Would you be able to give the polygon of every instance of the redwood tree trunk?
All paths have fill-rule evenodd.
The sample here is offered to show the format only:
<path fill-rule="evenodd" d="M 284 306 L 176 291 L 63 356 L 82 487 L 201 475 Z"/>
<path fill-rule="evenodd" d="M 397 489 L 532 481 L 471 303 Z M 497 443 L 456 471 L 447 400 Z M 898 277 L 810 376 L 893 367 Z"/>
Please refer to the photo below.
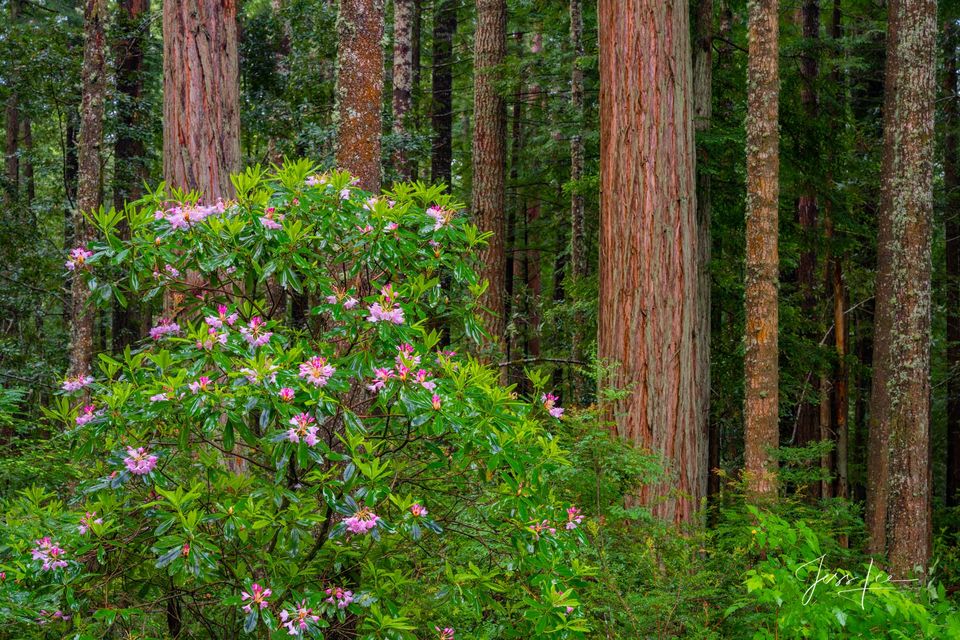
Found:
<path fill-rule="evenodd" d="M 431 115 L 433 134 L 431 161 L 431 182 L 451 185 L 452 141 L 452 86 L 453 42 L 457 26 L 457 0 L 436 0 L 434 11 L 432 90 Z"/>
<path fill-rule="evenodd" d="M 414 0 L 394 0 L 393 92 L 392 97 L 393 119 L 393 130 L 396 147 L 393 158 L 394 167 L 401 180 L 410 180 L 412 172 L 407 150 L 410 143 L 407 128 L 407 120 L 412 104 L 413 78 L 413 40 L 415 13 Z"/>
<path fill-rule="evenodd" d="M 80 130 L 78 156 L 78 180 L 77 205 L 74 216 L 74 242 L 76 246 L 86 245 L 93 238 L 93 231 L 84 219 L 83 214 L 95 211 L 102 203 L 102 153 L 104 106 L 106 79 L 105 40 L 106 0 L 87 0 L 84 11 L 84 54 L 81 82 Z M 88 306 L 89 290 L 83 278 L 73 277 L 71 297 L 72 309 L 70 351 L 70 375 L 80 375 L 90 373 L 93 346 L 94 310 Z"/>
<path fill-rule="evenodd" d="M 384 28 L 384 0 L 340 0 L 338 23 L 338 50 L 336 91 L 339 119 L 336 159 L 338 165 L 358 178 L 360 187 L 371 192 L 379 192 L 381 179 L 381 134 L 382 124 L 381 111 L 383 88 L 383 50 L 381 42 Z"/>
<path fill-rule="evenodd" d="M 944 120 L 945 133 L 944 146 L 944 185 L 947 202 L 945 217 L 946 245 L 946 269 L 947 361 L 950 374 L 947 379 L 947 469 L 946 500 L 947 506 L 957 506 L 960 502 L 960 383 L 958 379 L 960 363 L 960 173 L 958 169 L 958 109 L 957 101 L 958 63 L 957 58 L 958 30 L 955 24 L 949 21 L 945 29 Z"/>
<path fill-rule="evenodd" d="M 882 251 L 878 250 L 876 297 L 878 318 L 885 318 L 884 324 L 877 327 L 872 414 L 874 425 L 886 445 L 874 452 L 874 457 L 887 457 L 886 549 L 892 574 L 903 578 L 917 566 L 925 570 L 930 555 L 929 419 L 930 307 L 932 188 L 936 31 L 936 0 L 890 0 L 887 56 L 884 129 L 883 195 L 880 214 Z M 878 393 L 878 384 L 883 384 L 886 392 Z"/>
<path fill-rule="evenodd" d="M 570 166 L 571 182 L 575 185 L 571 193 L 571 227 L 570 250 L 571 279 L 576 287 L 588 274 L 586 251 L 585 226 L 585 200 L 578 182 L 583 179 L 585 147 L 581 131 L 584 109 L 584 77 L 581 61 L 585 54 L 583 40 L 583 0 L 570 0 L 570 33 L 573 52 L 573 60 L 571 72 L 571 104 L 574 118 L 577 122 L 570 143 L 571 162 Z M 575 361 L 583 361 L 584 322 L 583 313 L 579 310 L 575 312 L 572 333 L 572 353 Z M 582 377 L 574 370 L 572 374 L 574 402 L 582 402 L 583 388 Z"/>
<path fill-rule="evenodd" d="M 675 477 L 661 485 L 644 487 L 636 498 L 650 506 L 654 514 L 671 522 L 691 521 L 707 488 L 707 428 L 704 411 L 708 391 L 701 353 L 709 347 L 699 332 L 703 310 L 698 277 L 700 254 L 695 197 L 692 67 L 687 0 L 599 0 L 601 158 L 600 281 L 598 342 L 599 356 L 617 367 L 606 382 L 628 392 L 607 406 L 607 414 L 616 420 L 616 433 L 663 456 Z"/>
<path fill-rule="evenodd" d="M 758 498 L 775 498 L 777 493 L 776 473 L 777 463 L 771 452 L 778 447 L 778 284 L 779 270 L 778 237 L 779 159 L 778 107 L 779 98 L 778 29 L 778 0 L 755 0 L 749 3 L 748 103 L 746 128 L 747 144 L 746 276 L 745 281 L 746 318 L 744 460 L 749 492 Z"/>
<path fill-rule="evenodd" d="M 164 65 L 164 143 L 163 164 L 164 176 L 169 186 L 199 191 L 204 202 L 210 203 L 233 196 L 229 174 L 240 170 L 239 93 L 236 0 L 175 0 L 163 3 Z"/>
<path fill-rule="evenodd" d="M 505 338 L 505 216 L 506 111 L 505 102 L 497 87 L 497 66 L 503 63 L 506 51 L 506 0 L 476 0 L 477 24 L 475 36 L 474 71 L 475 94 L 474 107 L 472 212 L 480 231 L 493 233 L 480 255 L 482 263 L 480 277 L 490 283 L 480 302 L 486 309 L 484 325 L 494 343 L 503 346 Z"/>

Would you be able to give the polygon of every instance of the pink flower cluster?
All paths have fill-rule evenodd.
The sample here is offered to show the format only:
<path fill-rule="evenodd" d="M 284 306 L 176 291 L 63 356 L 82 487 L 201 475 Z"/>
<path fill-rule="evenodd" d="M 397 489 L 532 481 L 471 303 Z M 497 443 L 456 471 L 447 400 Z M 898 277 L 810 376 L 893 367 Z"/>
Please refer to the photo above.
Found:
<path fill-rule="evenodd" d="M 301 364 L 299 368 L 299 377 L 305 379 L 317 387 L 322 387 L 326 385 L 329 379 L 336 371 L 335 367 L 329 365 L 327 359 L 321 356 L 314 356 L 307 361 Z"/>
<path fill-rule="evenodd" d="M 287 437 L 290 442 L 299 443 L 302 439 L 307 445 L 311 447 L 317 444 L 318 440 L 317 434 L 318 430 L 317 426 L 313 424 L 315 421 L 313 417 L 305 413 L 301 413 L 296 415 L 289 420 L 289 424 L 293 425 L 293 428 L 289 429 L 287 433 Z"/>
<path fill-rule="evenodd" d="M 566 510 L 568 520 L 565 526 L 566 530 L 573 530 L 577 528 L 579 524 L 581 524 L 585 516 L 582 513 L 580 509 L 575 506 L 571 506 Z"/>
<path fill-rule="evenodd" d="M 72 616 L 65 614 L 60 610 L 57 610 L 52 613 L 42 608 L 39 612 L 39 616 L 36 621 L 40 625 L 45 625 L 51 622 L 63 621 L 65 622 L 70 620 Z"/>
<path fill-rule="evenodd" d="M 79 374 L 75 376 L 68 376 L 64 381 L 62 385 L 62 390 L 69 392 L 77 391 L 93 383 L 94 379 L 92 376 Z"/>
<path fill-rule="evenodd" d="M 246 613 L 250 613 L 253 606 L 258 605 L 260 610 L 268 606 L 267 598 L 272 595 L 271 589 L 263 587 L 257 583 L 252 583 L 251 588 L 251 593 L 241 592 L 241 597 L 242 601 L 251 601 L 242 607 Z"/>
<path fill-rule="evenodd" d="M 263 216 L 259 218 L 260 221 L 267 229 L 276 230 L 282 229 L 282 225 L 278 221 L 282 222 L 285 217 L 281 214 L 276 214 L 276 210 L 275 207 L 267 207 Z"/>
<path fill-rule="evenodd" d="M 71 250 L 69 253 L 69 257 L 65 264 L 66 270 L 71 271 L 88 267 L 87 262 L 94 254 L 84 246 L 80 246 Z"/>
<path fill-rule="evenodd" d="M 559 398 L 551 393 L 544 393 L 541 397 L 541 401 L 543 404 L 545 410 L 547 410 L 550 415 L 558 419 L 562 417 L 564 413 L 564 409 L 555 405 Z"/>
<path fill-rule="evenodd" d="M 527 527 L 534 535 L 534 540 L 539 540 L 541 536 L 547 533 L 554 536 L 556 533 L 556 529 L 550 525 L 549 520 L 545 520 L 533 524 Z"/>
<path fill-rule="evenodd" d="M 332 587 L 326 589 L 325 592 L 328 597 L 324 601 L 330 604 L 335 605 L 340 609 L 344 609 L 355 600 L 353 592 L 340 587 Z"/>
<path fill-rule="evenodd" d="M 226 208 L 222 201 L 218 201 L 215 205 L 203 206 L 198 203 L 197 205 L 186 204 L 178 205 L 164 211 L 156 211 L 154 215 L 155 219 L 159 220 L 163 219 L 167 221 L 173 229 L 187 229 L 201 222 L 212 215 L 222 214 Z"/>
<path fill-rule="evenodd" d="M 278 397 L 284 402 L 292 402 L 295 397 L 295 393 L 294 389 L 287 387 L 282 387 L 278 393 Z"/>
<path fill-rule="evenodd" d="M 442 629 L 438 627 L 435 627 L 435 630 L 439 633 L 438 640 L 454 640 L 454 636 L 455 632 L 453 627 L 446 627 Z"/>
<path fill-rule="evenodd" d="M 380 322 L 391 322 L 398 325 L 403 324 L 405 320 L 403 310 L 396 301 L 397 294 L 393 291 L 392 285 L 388 284 L 381 289 L 382 302 L 374 303 L 368 308 L 369 314 L 367 321 L 375 323 Z"/>
<path fill-rule="evenodd" d="M 218 332 L 216 328 L 209 327 L 207 337 L 196 342 L 196 347 L 201 350 L 212 351 L 216 344 L 225 345 L 228 337 L 225 332 Z"/>
<path fill-rule="evenodd" d="M 238 313 L 227 314 L 229 310 L 227 306 L 222 304 L 218 306 L 218 316 L 207 316 L 205 319 L 206 324 L 215 329 L 219 329 L 223 327 L 224 324 L 231 326 L 238 320 Z"/>
<path fill-rule="evenodd" d="M 31 550 L 33 560 L 38 560 L 42 562 L 42 571 L 49 571 L 65 567 L 69 564 L 63 558 L 66 552 L 47 536 L 35 541 L 35 547 Z"/>
<path fill-rule="evenodd" d="M 435 205 L 427 209 L 426 214 L 434 220 L 434 230 L 439 230 L 448 223 L 452 219 L 454 212 Z"/>
<path fill-rule="evenodd" d="M 434 410 L 440 410 L 441 408 L 442 401 L 440 396 L 436 394 L 433 394 L 431 401 Z"/>
<path fill-rule="evenodd" d="M 180 333 L 180 327 L 177 323 L 165 318 L 161 318 L 158 324 L 154 327 L 150 329 L 149 334 L 151 339 L 158 340 L 166 335 L 174 335 Z"/>
<path fill-rule="evenodd" d="M 127 447 L 127 457 L 123 460 L 125 465 L 130 472 L 135 475 L 148 475 L 155 467 L 158 460 L 157 456 L 149 454 L 148 450 L 144 447 L 132 448 L 134 447 Z"/>
<path fill-rule="evenodd" d="M 85 405 L 81 410 L 75 421 L 78 426 L 84 425 L 91 421 L 96 415 L 96 410 L 94 405 Z"/>
<path fill-rule="evenodd" d="M 357 306 L 359 302 L 355 297 L 349 296 L 343 302 L 343 307 L 348 310 L 350 310 Z M 329 304 L 335 304 L 339 303 L 342 298 L 337 295 L 333 294 L 326 297 L 326 302 Z"/>
<path fill-rule="evenodd" d="M 373 392 L 378 392 L 385 386 L 386 382 L 395 376 L 393 370 L 388 368 L 377 368 L 374 372 L 374 376 L 375 378 L 373 383 L 367 386 L 368 389 Z"/>
<path fill-rule="evenodd" d="M 285 610 L 281 611 L 280 616 L 281 624 L 287 628 L 289 635 L 301 635 L 309 629 L 309 623 L 319 621 L 319 616 L 313 614 L 313 610 L 307 606 L 306 601 L 301 601 L 295 610 L 291 612 Z"/>
<path fill-rule="evenodd" d="M 362 535 L 367 533 L 375 527 L 376 527 L 380 519 L 369 507 L 362 507 L 352 516 L 344 520 L 348 531 L 354 534 Z"/>
<path fill-rule="evenodd" d="M 273 333 L 266 330 L 266 322 L 260 316 L 254 316 L 250 321 L 249 326 L 241 328 L 240 331 L 246 341 L 254 348 L 265 345 L 268 343 Z"/>
<path fill-rule="evenodd" d="M 210 377 L 205 376 L 201 376 L 197 381 L 189 383 L 188 387 L 192 393 L 197 394 L 201 392 L 207 391 L 211 383 Z"/>
<path fill-rule="evenodd" d="M 409 509 L 412 515 L 417 518 L 424 516 L 428 514 L 428 510 L 423 506 L 418 503 L 414 503 Z"/>
<path fill-rule="evenodd" d="M 81 535 L 85 535 L 91 528 L 94 524 L 98 525 L 103 524 L 102 518 L 97 517 L 97 512 L 86 512 L 84 516 L 80 520 L 78 530 Z"/>

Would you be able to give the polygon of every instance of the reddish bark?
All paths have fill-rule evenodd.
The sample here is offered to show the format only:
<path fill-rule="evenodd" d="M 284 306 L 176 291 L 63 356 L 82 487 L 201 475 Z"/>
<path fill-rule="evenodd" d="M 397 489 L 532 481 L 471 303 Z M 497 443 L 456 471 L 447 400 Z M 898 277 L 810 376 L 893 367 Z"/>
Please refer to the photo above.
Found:
<path fill-rule="evenodd" d="M 779 267 L 778 242 L 779 156 L 778 110 L 779 94 L 778 33 L 778 0 L 756 0 L 749 4 L 748 30 L 749 36 L 748 70 L 747 159 L 746 268 L 745 288 L 746 318 L 744 460 L 748 489 L 755 498 L 773 499 L 777 494 L 776 470 L 777 463 L 772 450 L 777 448 L 779 439 L 778 368 L 778 293 Z"/>
<path fill-rule="evenodd" d="M 338 21 L 338 48 L 336 92 L 339 116 L 336 158 L 338 165 L 358 178 L 360 187 L 371 192 L 379 192 L 381 180 L 381 111 L 383 88 L 383 68 L 384 64 L 382 43 L 384 24 L 384 0 L 341 0 Z"/>
<path fill-rule="evenodd" d="M 506 50 L 506 0 L 477 0 L 477 26 L 475 35 L 474 76 L 475 95 L 474 106 L 472 213 L 480 230 L 493 234 L 480 254 L 481 263 L 480 276 L 490 283 L 480 301 L 485 309 L 483 323 L 493 342 L 500 347 L 504 346 L 506 324 L 505 311 L 505 276 L 506 268 L 504 207 L 505 203 L 506 117 L 505 102 L 497 87 L 498 76 L 497 68 L 504 61 Z"/>
<path fill-rule="evenodd" d="M 643 487 L 636 499 L 652 508 L 655 515 L 672 522 L 690 522 L 705 495 L 707 479 L 707 427 L 703 408 L 708 399 L 702 353 L 708 346 L 699 332 L 702 312 L 698 273 L 700 256 L 695 199 L 692 68 L 687 2 L 663 2 L 659 0 L 599 0 L 600 66 L 601 170 L 599 356 L 616 368 L 606 383 L 629 391 L 625 396 L 610 403 L 606 413 L 616 420 L 616 433 L 662 456 L 672 477 L 660 485 Z"/>

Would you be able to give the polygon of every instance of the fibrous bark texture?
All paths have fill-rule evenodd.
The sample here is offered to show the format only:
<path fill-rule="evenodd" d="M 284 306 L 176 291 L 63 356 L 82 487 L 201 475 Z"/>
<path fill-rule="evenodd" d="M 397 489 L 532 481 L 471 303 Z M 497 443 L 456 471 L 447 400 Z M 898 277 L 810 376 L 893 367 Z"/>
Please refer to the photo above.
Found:
<path fill-rule="evenodd" d="M 889 20 L 885 82 L 884 151 L 876 291 L 878 326 L 875 334 L 874 379 L 872 402 L 871 447 L 880 445 L 872 458 L 887 458 L 885 526 L 886 548 L 892 575 L 907 576 L 918 566 L 924 572 L 930 555 L 929 430 L 930 301 L 932 193 L 936 30 L 936 0 L 892 0 L 889 4 Z M 869 520 L 870 527 L 878 527 L 881 523 Z M 870 528 L 871 538 L 880 531 Z"/>
<path fill-rule="evenodd" d="M 481 301 L 487 311 L 484 315 L 484 326 L 495 343 L 503 345 L 505 337 L 505 293 L 506 273 L 504 208 L 505 202 L 506 127 L 506 109 L 505 102 L 497 87 L 498 68 L 504 61 L 506 49 L 506 0 L 476 0 L 477 26 L 475 36 L 474 69 L 475 96 L 474 105 L 472 213 L 480 230 L 494 233 L 481 253 L 481 277 L 490 283 Z"/>
<path fill-rule="evenodd" d="M 746 127 L 747 185 L 745 293 L 746 317 L 744 460 L 749 492 L 756 498 L 774 498 L 777 492 L 776 475 L 777 463 L 772 451 L 779 442 L 778 421 L 778 290 L 779 268 L 778 240 L 779 156 L 778 114 L 779 92 L 778 36 L 778 0 L 751 0 L 748 4 L 748 107 Z"/>
<path fill-rule="evenodd" d="M 106 0 L 87 0 L 84 9 L 84 56 L 81 77 L 80 136 L 78 154 L 78 178 L 77 205 L 74 217 L 74 245 L 83 246 L 92 239 L 93 231 L 82 214 L 95 212 L 102 204 L 102 155 L 104 104 L 106 81 L 105 38 Z M 71 299 L 72 308 L 70 354 L 70 375 L 88 374 L 90 370 L 93 346 L 94 310 L 88 306 L 89 290 L 83 277 L 73 277 Z"/>
<path fill-rule="evenodd" d="M 434 11 L 432 89 L 431 119 L 434 136 L 432 144 L 431 165 L 431 182 L 451 185 L 452 139 L 452 84 L 453 42 L 457 26 L 457 0 L 437 0 Z"/>
<path fill-rule="evenodd" d="M 234 192 L 228 176 L 240 169 L 239 118 L 239 85 L 236 6 L 235 0 L 172 0 L 163 4 L 164 62 L 164 93 L 163 170 L 168 186 L 198 191 L 206 204 L 231 197 Z"/>
<path fill-rule="evenodd" d="M 702 312 L 698 270 L 700 253 L 695 198 L 692 69 L 687 0 L 599 0 L 600 62 L 601 174 L 599 356 L 616 367 L 608 382 L 629 392 L 609 406 L 618 434 L 662 456 L 675 477 L 661 485 L 644 487 L 636 499 L 650 506 L 657 516 L 673 522 L 690 521 L 705 494 L 707 479 L 707 429 L 704 410 L 708 390 L 700 364 L 708 346 L 700 332 Z"/>
<path fill-rule="evenodd" d="M 382 122 L 381 111 L 383 88 L 383 56 L 384 0 L 340 0 L 338 23 L 338 48 L 336 94 L 339 117 L 336 158 L 338 165 L 358 178 L 360 187 L 371 192 L 379 191 L 381 180 L 381 134 Z"/>
<path fill-rule="evenodd" d="M 412 105 L 413 77 L 413 41 L 415 13 L 414 0 L 394 0 L 393 92 L 392 96 L 393 118 L 393 131 L 397 145 L 393 159 L 394 167 L 402 180 L 410 180 L 412 170 L 406 149 L 409 144 L 407 129 L 407 118 Z"/>

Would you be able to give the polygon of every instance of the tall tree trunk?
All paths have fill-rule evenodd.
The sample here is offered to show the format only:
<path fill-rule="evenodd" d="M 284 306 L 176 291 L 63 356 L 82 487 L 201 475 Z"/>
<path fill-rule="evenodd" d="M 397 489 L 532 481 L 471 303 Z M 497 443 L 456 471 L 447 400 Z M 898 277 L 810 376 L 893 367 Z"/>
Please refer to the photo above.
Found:
<path fill-rule="evenodd" d="M 820 323 L 811 322 L 817 316 L 817 256 L 815 247 L 818 243 L 818 201 L 815 185 L 816 179 L 809 170 L 805 176 L 797 203 L 796 216 L 801 235 L 801 248 L 797 271 L 798 286 L 801 298 L 802 317 L 810 320 L 813 327 L 806 335 L 808 340 L 817 340 L 822 330 Z M 818 117 L 818 98 L 816 90 L 818 71 L 818 56 L 820 17 L 819 0 L 804 0 L 799 13 L 804 46 L 799 62 L 801 83 L 800 91 L 804 115 L 811 123 Z M 821 435 L 821 417 L 820 397 L 822 393 L 820 371 L 810 371 L 805 386 L 803 398 L 798 408 L 795 444 L 802 446 L 819 439 Z M 811 125 L 802 136 L 799 144 L 801 157 L 811 166 L 819 154 L 817 138 L 818 128 Z"/>
<path fill-rule="evenodd" d="M 878 318 L 872 404 L 873 429 L 878 433 L 871 440 L 873 458 L 887 458 L 885 526 L 886 546 L 891 573 L 901 578 L 911 573 L 915 567 L 927 568 L 930 549 L 929 424 L 930 307 L 932 180 L 936 31 L 936 0 L 890 0 L 885 83 L 884 152 L 876 292 Z M 878 522 L 869 521 L 874 548 L 882 537 Z"/>
<path fill-rule="evenodd" d="M 697 366 L 703 373 L 703 384 L 709 389 L 710 385 L 711 297 L 710 251 L 711 247 L 711 190 L 710 175 L 706 169 L 709 158 L 706 146 L 701 140 L 697 140 L 697 159 L 696 186 L 697 224 L 699 256 L 698 273 L 701 315 L 697 333 L 705 347 L 698 355 L 700 359 Z M 695 136 L 710 130 L 712 115 L 713 17 L 713 0 L 698 0 L 694 26 L 693 73 L 694 119 Z M 710 444 L 708 448 L 708 494 L 713 495 L 719 488 L 718 478 L 713 470 L 719 467 L 719 447 L 712 444 L 719 439 L 718 425 L 710 423 L 709 398 L 707 393 L 707 400 L 701 408 L 704 413 L 703 420 L 708 426 Z"/>
<path fill-rule="evenodd" d="M 371 192 L 379 192 L 381 180 L 381 134 L 382 124 L 381 111 L 383 88 L 383 50 L 381 42 L 384 29 L 384 0 L 340 0 L 338 23 L 338 50 L 336 92 L 339 116 L 336 159 L 339 166 L 358 178 L 360 187 Z"/>
<path fill-rule="evenodd" d="M 480 302 L 485 308 L 484 326 L 497 346 L 503 347 L 505 338 L 505 233 L 504 206 L 505 202 L 506 126 L 506 106 L 497 86 L 499 74 L 497 69 L 504 61 L 506 50 L 506 0 L 476 0 L 477 24 L 475 36 L 474 79 L 475 92 L 474 109 L 473 155 L 472 213 L 481 231 L 494 233 L 481 253 L 481 278 L 488 281 L 489 285 Z"/>
<path fill-rule="evenodd" d="M 114 208 L 122 210 L 125 202 L 136 200 L 142 195 L 142 185 L 147 176 L 145 159 L 146 151 L 141 130 L 143 123 L 143 68 L 144 54 L 143 39 L 146 32 L 142 24 L 149 9 L 149 0 L 120 0 L 117 25 L 122 34 L 115 45 L 116 57 L 116 83 L 120 99 L 118 109 L 118 130 L 115 144 L 114 181 Z M 112 319 L 112 349 L 114 353 L 120 353 L 137 339 L 140 333 L 138 329 L 139 307 L 130 299 L 125 307 L 114 300 Z M 118 230 L 122 238 L 129 238 L 129 227 L 124 219 Z"/>
<path fill-rule="evenodd" d="M 946 270 L 947 360 L 949 371 L 947 382 L 947 453 L 946 504 L 951 507 L 960 504 L 960 376 L 960 297 L 960 178 L 957 136 L 959 123 L 957 99 L 958 68 L 957 51 L 959 30 L 953 22 L 948 22 L 945 28 L 944 121 L 945 134 L 944 143 L 944 184 L 947 205 L 945 214 L 946 248 Z"/>
<path fill-rule="evenodd" d="M 4 202 L 8 207 L 17 199 L 19 191 L 19 159 L 18 146 L 20 129 L 19 116 L 19 98 L 16 73 L 14 73 L 10 86 L 10 93 L 7 99 L 5 110 L 5 190 Z M 15 24 L 19 17 L 19 0 L 10 0 L 9 5 L 10 24 Z"/>
<path fill-rule="evenodd" d="M 412 106 L 413 78 L 413 38 L 415 14 L 414 0 L 394 0 L 393 90 L 392 97 L 393 119 L 393 130 L 396 147 L 393 158 L 394 167 L 401 180 L 410 180 L 412 175 L 408 149 L 410 145 L 407 119 Z"/>
<path fill-rule="evenodd" d="M 36 190 L 33 157 L 34 148 L 33 144 L 31 119 L 28 117 L 24 117 L 21 124 L 23 143 L 25 151 L 23 174 L 26 185 L 26 204 L 29 208 L 35 197 Z"/>
<path fill-rule="evenodd" d="M 164 141 L 163 166 L 164 176 L 169 186 L 200 192 L 204 202 L 210 203 L 231 197 L 234 192 L 228 176 L 240 169 L 239 90 L 236 7 L 236 0 L 181 0 L 163 3 L 164 65 Z"/>
<path fill-rule="evenodd" d="M 432 144 L 431 165 L 431 182 L 451 185 L 452 141 L 452 124 L 453 120 L 452 99 L 453 42 L 457 27 L 457 14 L 458 0 L 436 0 L 434 11 L 432 89 L 431 119 L 434 136 Z"/>
<path fill-rule="evenodd" d="M 102 155 L 104 108 L 106 81 L 105 37 L 106 0 L 86 0 L 84 12 L 84 53 L 81 77 L 80 135 L 79 139 L 77 205 L 74 217 L 74 242 L 76 246 L 84 246 L 93 239 L 93 230 L 84 218 L 84 214 L 96 211 L 102 205 Z M 94 309 L 89 307 L 89 290 L 83 277 L 73 277 L 71 295 L 72 309 L 70 351 L 70 375 L 84 375 L 90 372 L 93 347 Z"/>
<path fill-rule="evenodd" d="M 585 200 L 579 182 L 583 179 L 585 147 L 581 133 L 584 113 L 584 74 L 581 64 L 585 54 L 583 40 L 583 0 L 570 0 L 570 33 L 573 56 L 571 68 L 571 107 L 576 124 L 570 142 L 571 161 L 570 166 L 570 179 L 574 186 L 571 195 L 570 208 L 570 224 L 571 230 L 570 247 L 571 279 L 576 287 L 588 274 L 585 232 Z M 583 313 L 577 309 L 574 316 L 574 324 L 572 330 L 572 353 L 575 361 L 583 361 L 584 321 Z M 583 378 L 574 370 L 572 375 L 574 402 L 583 401 Z"/>
<path fill-rule="evenodd" d="M 665 521 L 690 522 L 707 490 L 707 429 L 703 408 L 707 401 L 706 372 L 700 369 L 701 351 L 708 348 L 700 332 L 702 299 L 699 290 L 700 251 L 695 198 L 692 65 L 687 1 L 599 0 L 601 158 L 600 281 L 598 342 L 600 357 L 616 367 L 606 382 L 627 392 L 606 407 L 606 414 L 616 419 L 616 433 L 663 456 L 675 478 L 658 485 L 644 487 L 637 498 Z"/>
<path fill-rule="evenodd" d="M 778 0 L 752 0 L 749 4 L 748 30 L 749 36 L 746 137 L 747 159 L 746 271 L 745 288 L 746 318 L 744 459 L 749 491 L 757 498 L 775 498 L 777 494 L 776 461 L 772 450 L 777 448 L 779 439 L 778 424 L 778 290 L 779 268 L 778 241 L 779 153 L 778 113 L 779 91 L 778 34 Z"/>

